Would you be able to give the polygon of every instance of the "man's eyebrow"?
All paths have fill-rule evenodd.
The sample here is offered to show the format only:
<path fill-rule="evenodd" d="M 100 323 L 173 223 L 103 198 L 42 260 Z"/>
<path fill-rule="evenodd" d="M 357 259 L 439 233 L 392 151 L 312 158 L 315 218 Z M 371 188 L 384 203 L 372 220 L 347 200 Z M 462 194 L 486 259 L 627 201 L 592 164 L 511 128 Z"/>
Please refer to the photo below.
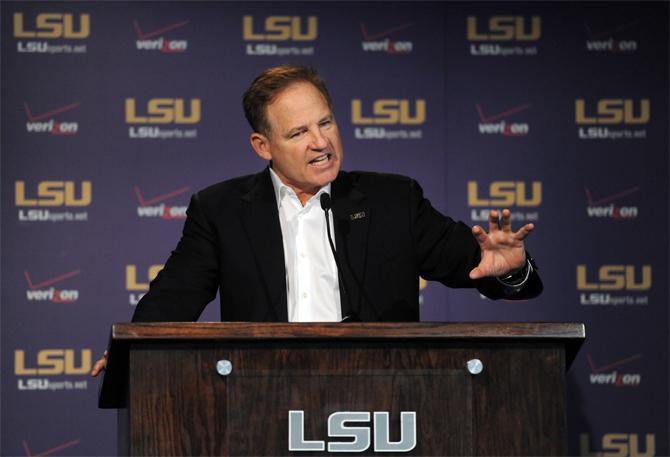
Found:
<path fill-rule="evenodd" d="M 285 136 L 288 137 L 289 137 L 295 133 L 308 129 L 306 125 L 301 125 L 292 128 L 286 132 Z"/>
<path fill-rule="evenodd" d="M 287 137 L 289 137 L 295 133 L 299 132 L 300 131 L 307 130 L 307 126 L 305 125 L 300 125 L 292 128 L 287 131 L 285 135 Z M 331 121 L 335 118 L 334 117 L 332 113 L 324 116 L 316 123 L 320 124 L 325 121 Z"/>

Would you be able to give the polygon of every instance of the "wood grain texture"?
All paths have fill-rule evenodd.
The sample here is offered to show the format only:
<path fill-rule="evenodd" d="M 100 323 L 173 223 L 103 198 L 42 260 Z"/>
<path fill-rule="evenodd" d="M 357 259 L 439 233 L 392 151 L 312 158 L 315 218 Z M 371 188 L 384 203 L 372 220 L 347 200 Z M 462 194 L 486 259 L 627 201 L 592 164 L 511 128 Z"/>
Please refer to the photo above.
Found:
<path fill-rule="evenodd" d="M 113 325 L 110 339 L 108 364 L 100 389 L 98 406 L 102 408 L 116 408 L 126 406 L 126 387 L 128 383 L 128 350 L 130 343 L 144 341 L 205 341 L 216 342 L 254 340 L 350 340 L 362 339 L 367 341 L 400 339 L 408 341 L 434 340 L 453 341 L 485 341 L 491 344 L 508 341 L 560 341 L 565 347 L 565 369 L 569 367 L 585 338 L 585 329 L 582 323 L 439 323 L 435 322 L 385 323 L 246 323 L 242 322 L 228 323 L 181 323 L 122 323 Z"/>
<path fill-rule="evenodd" d="M 114 340 L 181 339 L 212 339 L 217 340 L 259 338 L 277 339 L 282 338 L 419 338 L 423 339 L 438 338 L 570 338 L 585 339 L 585 327 L 580 323 L 461 323 L 412 322 L 394 323 L 249 323 L 241 322 L 219 323 L 192 323 L 177 322 L 173 323 L 115 323 L 112 328 L 112 336 Z"/>
<path fill-rule="evenodd" d="M 119 415 L 119 453 L 133 455 L 288 455 L 288 410 L 305 410 L 305 438 L 328 441 L 326 422 L 333 411 L 389 411 L 391 420 L 391 439 L 398 439 L 400 411 L 417 411 L 418 445 L 409 455 L 563 455 L 567 452 L 565 406 L 565 370 L 585 337 L 583 324 L 543 323 L 360 323 L 344 324 L 162 323 L 158 324 L 117 324 L 112 328 L 109 362 L 101 390 L 100 405 L 108 407 L 128 406 Z M 467 360 L 478 358 L 485 364 L 483 373 L 472 376 L 466 369 Z M 226 359 L 234 366 L 231 375 L 222 378 L 216 371 L 216 361 Z"/>
<path fill-rule="evenodd" d="M 511 342 L 492 345 L 480 342 L 407 341 L 391 346 L 385 341 L 341 341 L 334 348 L 331 342 L 286 340 L 243 342 L 182 342 L 175 344 L 148 342 L 133 344 L 130 360 L 130 455 L 287 455 L 288 409 L 304 410 L 306 415 L 305 438 L 327 440 L 326 419 L 333 411 L 390 411 L 392 438 L 399 439 L 399 411 L 416 411 L 418 422 L 418 447 L 407 455 L 560 455 L 566 452 L 563 369 L 560 344 L 548 343 L 539 347 L 535 342 Z M 480 375 L 470 375 L 464 367 L 470 358 L 482 359 L 485 369 Z M 231 360 L 233 373 L 224 378 L 216 373 L 215 362 L 221 359 Z"/>

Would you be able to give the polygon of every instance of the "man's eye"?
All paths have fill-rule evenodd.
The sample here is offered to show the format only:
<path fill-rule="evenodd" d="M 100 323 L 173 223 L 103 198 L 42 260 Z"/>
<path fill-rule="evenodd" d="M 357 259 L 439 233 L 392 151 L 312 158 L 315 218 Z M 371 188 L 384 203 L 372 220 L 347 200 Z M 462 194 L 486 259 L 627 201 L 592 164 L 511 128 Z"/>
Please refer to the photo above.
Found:
<path fill-rule="evenodd" d="M 305 132 L 299 131 L 292 134 L 291 134 L 289 138 L 294 139 L 292 138 L 297 138 L 303 134 Z"/>
<path fill-rule="evenodd" d="M 321 125 L 322 127 L 330 125 L 333 122 L 330 120 L 325 120 L 320 123 L 320 127 Z"/>

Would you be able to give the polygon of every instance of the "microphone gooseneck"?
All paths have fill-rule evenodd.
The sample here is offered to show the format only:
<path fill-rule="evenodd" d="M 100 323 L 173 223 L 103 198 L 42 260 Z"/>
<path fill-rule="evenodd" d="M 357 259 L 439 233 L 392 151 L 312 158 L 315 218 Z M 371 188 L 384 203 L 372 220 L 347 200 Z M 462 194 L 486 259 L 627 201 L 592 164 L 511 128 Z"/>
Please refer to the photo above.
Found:
<path fill-rule="evenodd" d="M 345 282 L 340 260 L 335 248 L 331 234 L 329 212 L 332 206 L 332 200 L 330 196 L 326 191 L 320 195 L 320 203 L 325 215 L 328 240 L 336 265 L 338 272 L 338 276 L 342 285 L 342 290 L 345 300 L 349 300 L 348 289 Z M 353 312 L 343 317 L 342 321 L 358 321 L 357 312 Z"/>

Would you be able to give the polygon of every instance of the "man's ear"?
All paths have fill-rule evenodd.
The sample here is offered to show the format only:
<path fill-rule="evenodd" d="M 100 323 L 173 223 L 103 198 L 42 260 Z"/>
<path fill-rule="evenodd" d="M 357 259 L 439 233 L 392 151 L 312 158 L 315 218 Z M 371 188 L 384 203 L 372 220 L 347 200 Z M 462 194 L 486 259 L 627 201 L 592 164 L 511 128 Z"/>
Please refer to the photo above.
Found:
<path fill-rule="evenodd" d="M 257 132 L 253 132 L 250 136 L 250 142 L 252 147 L 258 156 L 265 160 L 272 160 L 272 155 L 270 149 L 269 142 L 268 138 L 264 135 Z"/>

